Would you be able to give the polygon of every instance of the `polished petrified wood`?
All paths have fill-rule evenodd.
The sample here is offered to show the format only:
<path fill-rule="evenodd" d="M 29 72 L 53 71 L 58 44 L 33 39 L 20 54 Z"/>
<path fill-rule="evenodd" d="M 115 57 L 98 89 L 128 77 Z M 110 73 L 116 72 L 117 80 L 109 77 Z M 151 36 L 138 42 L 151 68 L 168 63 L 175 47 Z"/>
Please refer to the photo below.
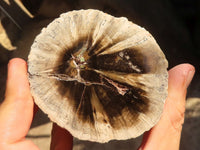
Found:
<path fill-rule="evenodd" d="M 117 18 L 96 10 L 80 10 L 70 12 L 63 14 L 47 26 L 36 38 L 32 46 L 28 61 L 28 68 L 30 85 L 32 94 L 36 103 L 44 112 L 48 114 L 50 119 L 55 122 L 60 126 L 67 129 L 72 135 L 80 139 L 101 142 L 107 142 L 113 139 L 126 139 L 136 137 L 153 127 L 158 121 L 161 115 L 167 94 L 168 75 L 167 70 L 168 63 L 163 53 L 150 33 L 123 17 Z"/>

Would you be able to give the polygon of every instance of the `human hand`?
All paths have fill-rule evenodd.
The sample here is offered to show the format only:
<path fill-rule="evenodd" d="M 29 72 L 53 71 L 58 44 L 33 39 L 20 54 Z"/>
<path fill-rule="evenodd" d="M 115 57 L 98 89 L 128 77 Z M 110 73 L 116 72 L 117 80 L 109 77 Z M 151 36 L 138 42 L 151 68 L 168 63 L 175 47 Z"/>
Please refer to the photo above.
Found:
<path fill-rule="evenodd" d="M 193 77 L 195 72 L 195 68 L 191 65 L 187 64 L 183 64 L 176 66 L 170 70 L 169 69 L 168 75 L 169 73 L 168 90 L 168 96 L 165 103 L 163 112 L 161 118 L 157 124 L 149 131 L 145 133 L 144 134 L 142 143 L 138 150 L 177 150 L 179 149 L 182 126 L 184 122 L 185 102 L 186 98 L 187 88 L 189 85 Z"/>
<path fill-rule="evenodd" d="M 34 104 L 30 91 L 29 83 L 27 77 L 27 69 L 26 62 L 21 59 L 13 59 L 9 62 L 8 69 L 8 77 L 7 82 L 6 93 L 4 102 L 0 106 L 0 149 L 3 150 L 25 150 L 29 149 L 32 150 L 38 150 L 38 147 L 33 144 L 30 140 L 25 139 L 31 124 L 33 118 L 33 114 Z M 194 74 L 194 67 L 188 64 L 184 64 L 175 67 L 169 71 L 169 92 L 168 97 L 166 101 L 164 109 L 163 114 L 158 124 L 149 131 L 144 134 L 143 142 L 140 147 L 140 150 L 147 149 L 160 150 L 169 149 L 176 150 L 179 148 L 180 138 L 184 116 L 186 90 Z M 52 132 L 52 136 L 51 149 L 53 150 L 72 149 L 72 136 L 65 130 L 54 124 Z M 190 76 L 187 75 L 190 70 Z"/>
<path fill-rule="evenodd" d="M 26 139 L 25 137 L 29 131 L 34 114 L 34 102 L 30 92 L 29 82 L 27 76 L 27 65 L 25 61 L 21 59 L 16 58 L 11 60 L 8 65 L 8 73 L 6 89 L 5 98 L 4 102 L 0 106 L 0 150 L 40 150 L 32 141 Z M 63 150 L 63 149 L 67 150 L 72 149 L 72 136 L 65 130 L 56 125 L 53 125 L 52 136 L 51 149 L 54 150 Z"/>

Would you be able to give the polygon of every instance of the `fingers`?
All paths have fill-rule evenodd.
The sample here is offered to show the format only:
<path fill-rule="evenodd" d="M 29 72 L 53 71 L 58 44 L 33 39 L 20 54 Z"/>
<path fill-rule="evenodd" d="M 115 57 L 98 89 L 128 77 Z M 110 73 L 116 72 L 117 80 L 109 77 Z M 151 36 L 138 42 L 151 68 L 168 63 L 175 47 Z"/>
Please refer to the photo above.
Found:
<path fill-rule="evenodd" d="M 73 138 L 71 134 L 66 130 L 60 127 L 56 124 L 54 122 L 52 130 L 51 145 L 50 149 L 53 150 L 72 150 L 73 144 Z"/>
<path fill-rule="evenodd" d="M 8 73 L 6 89 L 6 93 L 4 102 L 1 104 L 0 109 L 0 137 L 1 141 L 0 142 L 11 143 L 22 140 L 26 135 L 30 127 L 32 121 L 33 115 L 33 110 L 34 104 L 30 91 L 29 84 L 27 76 L 27 66 L 25 61 L 21 59 L 17 58 L 11 60 L 8 65 Z"/>
<path fill-rule="evenodd" d="M 169 71 L 168 93 L 168 96 L 166 100 L 164 108 L 163 113 L 159 122 L 149 131 L 144 134 L 142 143 L 139 149 L 140 150 L 144 150 L 142 149 L 149 150 L 161 150 L 159 149 L 166 150 L 171 149 L 176 150 L 180 149 L 179 148 L 180 139 L 183 121 L 184 121 L 185 101 L 187 88 L 191 81 L 193 77 L 195 70 L 193 66 L 188 64 L 184 64 L 176 66 Z"/>

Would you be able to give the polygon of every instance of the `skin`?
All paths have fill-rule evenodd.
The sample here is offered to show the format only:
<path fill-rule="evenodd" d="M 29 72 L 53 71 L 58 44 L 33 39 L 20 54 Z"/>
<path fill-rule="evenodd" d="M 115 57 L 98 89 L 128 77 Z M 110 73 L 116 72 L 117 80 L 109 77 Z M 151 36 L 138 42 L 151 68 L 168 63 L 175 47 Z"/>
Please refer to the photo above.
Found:
<path fill-rule="evenodd" d="M 6 91 L 5 95 L 5 99 L 0 106 L 0 150 L 38 150 L 39 148 L 31 141 L 26 139 L 26 136 L 30 128 L 31 123 L 33 119 L 34 113 L 34 102 L 31 94 L 28 80 L 27 75 L 27 65 L 25 61 L 19 58 L 11 59 L 8 65 L 8 73 Z M 173 67 L 169 72 L 168 97 L 167 97 L 163 113 L 161 118 L 159 122 L 149 131 L 144 134 L 142 143 L 138 150 L 177 150 L 179 149 L 181 133 L 182 129 L 182 125 L 184 121 L 185 103 L 187 88 L 191 81 L 193 77 L 195 70 L 193 66 L 189 64 L 183 64 Z M 65 130 L 54 124 L 52 131 L 51 146 L 51 150 L 71 150 L 73 145 L 73 138 L 69 132 Z"/>

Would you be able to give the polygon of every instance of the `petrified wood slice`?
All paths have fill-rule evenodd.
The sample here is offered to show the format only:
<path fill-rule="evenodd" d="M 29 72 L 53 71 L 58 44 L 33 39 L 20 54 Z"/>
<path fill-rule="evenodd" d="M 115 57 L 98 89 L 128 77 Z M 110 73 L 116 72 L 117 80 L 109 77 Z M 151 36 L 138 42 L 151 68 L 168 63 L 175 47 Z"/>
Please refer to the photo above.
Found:
<path fill-rule="evenodd" d="M 112 16 L 96 10 L 81 10 L 69 12 L 64 14 L 55 20 L 37 36 L 32 46 L 28 61 L 28 67 L 31 90 L 36 103 L 43 111 L 49 115 L 50 119 L 62 127 L 67 129 L 72 135 L 80 139 L 101 142 L 107 142 L 113 139 L 126 139 L 136 137 L 153 127 L 158 121 L 161 115 L 167 94 L 168 77 L 167 70 L 168 63 L 163 53 L 150 33 L 137 25 L 130 22 L 125 18 L 116 18 Z"/>

